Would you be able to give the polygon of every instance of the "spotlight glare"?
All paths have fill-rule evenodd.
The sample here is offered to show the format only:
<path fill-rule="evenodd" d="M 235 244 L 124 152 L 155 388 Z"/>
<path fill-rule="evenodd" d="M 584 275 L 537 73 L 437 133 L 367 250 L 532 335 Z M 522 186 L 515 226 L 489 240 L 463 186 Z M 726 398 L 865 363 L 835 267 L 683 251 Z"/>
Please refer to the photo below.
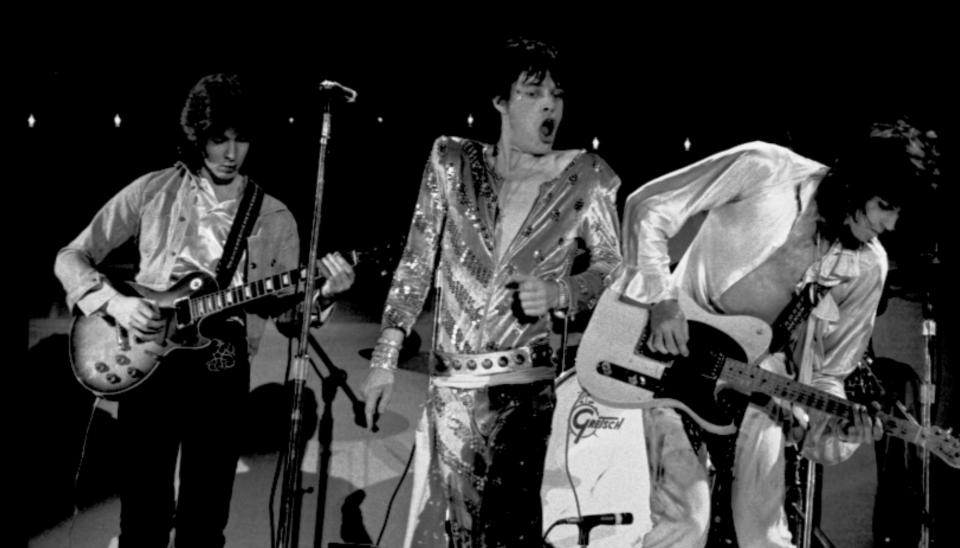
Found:
<path fill-rule="evenodd" d="M 686 138 L 683 144 L 685 152 L 686 150 L 688 153 L 691 147 L 691 142 L 689 138 Z"/>
<path fill-rule="evenodd" d="M 593 141 L 592 139 L 592 146 L 593 150 L 597 150 L 599 146 L 599 140 L 597 137 L 594 137 Z"/>
<path fill-rule="evenodd" d="M 113 121 L 116 128 L 119 128 L 121 124 L 121 118 L 118 113 L 114 115 Z"/>
<path fill-rule="evenodd" d="M 468 127 L 470 127 L 472 128 L 474 121 L 472 114 L 469 114 L 467 120 Z"/>
<path fill-rule="evenodd" d="M 32 113 L 30 114 L 27 120 L 29 128 L 33 128 L 36 122 L 36 120 Z"/>

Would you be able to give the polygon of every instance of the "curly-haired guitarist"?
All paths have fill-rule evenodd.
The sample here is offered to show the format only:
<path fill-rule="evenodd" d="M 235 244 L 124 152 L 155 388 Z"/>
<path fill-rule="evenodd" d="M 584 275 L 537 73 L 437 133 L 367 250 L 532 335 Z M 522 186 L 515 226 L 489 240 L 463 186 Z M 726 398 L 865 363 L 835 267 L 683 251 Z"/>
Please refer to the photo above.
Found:
<path fill-rule="evenodd" d="M 300 301 L 293 294 L 282 298 L 279 289 L 293 287 L 299 263 L 299 239 L 294 217 L 284 204 L 261 191 L 245 173 L 244 164 L 256 131 L 248 98 L 235 75 L 212 74 L 201 79 L 190 92 L 182 112 L 183 145 L 177 165 L 139 177 L 109 200 L 79 235 L 56 255 L 55 272 L 65 289 L 68 305 L 94 326 L 115 327 L 120 346 L 101 359 L 75 360 L 98 393 L 125 388 L 117 409 L 123 450 L 116 461 L 123 474 L 121 485 L 120 546 L 143 548 L 167 546 L 174 526 L 176 546 L 223 546 L 239 449 L 241 407 L 249 391 L 249 366 L 268 319 L 284 313 L 293 324 L 292 306 Z M 111 251 L 134 239 L 140 255 L 136 281 L 140 293 L 125 292 L 117 281 L 106 278 L 101 264 Z M 352 286 L 353 269 L 338 253 L 323 257 L 319 268 L 327 277 L 320 291 L 323 302 Z M 161 366 L 153 368 L 149 359 L 175 342 L 187 346 L 190 341 L 172 333 L 170 325 L 187 324 L 222 308 L 227 310 L 200 323 L 208 343 L 195 350 L 179 350 L 163 357 Z M 183 285 L 184 298 L 162 302 L 161 293 Z M 181 454 L 179 492 L 175 496 L 174 479 L 178 450 Z M 214 279 L 218 292 L 192 298 Z M 74 334 L 95 337 L 96 329 Z M 102 343 L 117 345 L 115 337 Z"/>
<path fill-rule="evenodd" d="M 711 314 L 752 316 L 774 326 L 774 341 L 783 343 L 762 361 L 761 368 L 792 375 L 802 383 L 842 398 L 844 378 L 855 368 L 869 340 L 888 267 L 887 256 L 877 237 L 895 228 L 901 209 L 916 195 L 929 174 L 922 171 L 924 147 L 896 131 L 898 125 L 879 128 L 854 143 L 829 167 L 777 145 L 757 141 L 734 147 L 645 184 L 627 198 L 624 214 L 624 264 L 612 287 L 626 298 L 650 308 L 648 350 L 664 355 L 688 355 L 698 342 L 691 337 L 680 294 Z M 849 457 L 860 443 L 870 443 L 883 434 L 882 425 L 860 405 L 849 419 L 819 416 L 775 399 L 748 405 L 741 421 L 732 463 L 731 510 L 740 548 L 794 546 L 784 515 L 784 443 L 798 443 L 804 456 L 823 463 L 838 463 Z M 694 451 L 676 410 L 663 407 L 644 412 L 651 466 L 651 502 L 655 526 L 644 546 L 699 546 L 705 543 L 710 511 L 705 468 Z M 702 212 L 706 217 L 675 270 L 671 273 L 667 242 L 690 219 Z M 805 319 L 783 323 L 782 314 L 805 296 L 810 298 Z M 778 325 L 789 325 L 786 336 L 777 333 Z"/>

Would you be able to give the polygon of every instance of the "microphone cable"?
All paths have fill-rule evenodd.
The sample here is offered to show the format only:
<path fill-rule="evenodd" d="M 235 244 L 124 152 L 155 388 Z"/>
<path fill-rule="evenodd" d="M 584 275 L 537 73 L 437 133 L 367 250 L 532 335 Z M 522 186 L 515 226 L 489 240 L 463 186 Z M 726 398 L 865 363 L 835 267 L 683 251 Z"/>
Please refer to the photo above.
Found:
<path fill-rule="evenodd" d="M 78 497 L 79 480 L 86 454 L 89 436 L 98 405 L 103 397 L 97 396 L 94 400 L 92 405 L 90 414 L 82 442 L 81 447 L 80 455 L 73 481 L 73 513 L 71 517 L 70 524 L 67 534 L 67 540 L 68 546 L 72 546 L 72 537 L 76 523 L 76 519 L 80 512 Z"/>
<path fill-rule="evenodd" d="M 573 495 L 576 510 L 577 518 L 582 520 L 582 511 L 576 486 L 573 480 L 569 462 L 570 452 L 570 423 L 572 420 L 573 414 L 576 407 L 573 401 L 564 426 L 566 430 L 564 454 L 564 465 L 565 473 Z M 548 535 L 554 527 L 560 523 L 560 520 L 556 520 L 553 524 L 550 525 L 543 535 L 542 539 L 546 544 Z"/>
<path fill-rule="evenodd" d="M 416 443 L 414 443 L 411 448 L 405 467 L 389 500 L 383 521 L 383 523 L 375 545 L 379 546 L 385 531 L 392 508 L 393 504 L 402 484 L 408 473 L 414 457 L 416 448 Z"/>

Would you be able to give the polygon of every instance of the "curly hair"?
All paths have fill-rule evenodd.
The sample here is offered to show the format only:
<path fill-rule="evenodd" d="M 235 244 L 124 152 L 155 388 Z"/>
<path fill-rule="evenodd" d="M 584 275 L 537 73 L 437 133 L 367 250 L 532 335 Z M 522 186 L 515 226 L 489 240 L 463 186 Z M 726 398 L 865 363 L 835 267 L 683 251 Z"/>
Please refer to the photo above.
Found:
<path fill-rule="evenodd" d="M 937 135 L 931 131 L 922 133 L 902 119 L 892 124 L 874 124 L 869 133 L 858 138 L 836 159 L 818 187 L 816 201 L 821 220 L 821 230 L 824 236 L 832 240 L 841 238 L 843 225 L 846 218 L 864 210 L 866 203 L 877 196 L 891 207 L 909 208 L 926 197 L 936 186 L 939 173 L 936 162 L 938 155 L 933 140 Z"/>
<path fill-rule="evenodd" d="M 202 165 L 204 148 L 208 138 L 219 136 L 231 128 L 247 141 L 255 134 L 254 112 L 249 103 L 249 98 L 245 92 L 237 75 L 217 73 L 205 76 L 196 83 L 189 93 L 181 113 L 180 122 L 183 138 L 179 148 L 180 159 L 192 170 L 197 171 Z"/>
<path fill-rule="evenodd" d="M 538 40 L 519 37 L 508 39 L 498 54 L 492 65 L 494 72 L 489 85 L 488 96 L 498 100 L 509 100 L 512 90 L 512 86 L 522 74 L 536 83 L 541 82 L 549 72 L 555 84 L 560 87 L 564 71 L 561 65 L 557 49 L 553 46 Z"/>

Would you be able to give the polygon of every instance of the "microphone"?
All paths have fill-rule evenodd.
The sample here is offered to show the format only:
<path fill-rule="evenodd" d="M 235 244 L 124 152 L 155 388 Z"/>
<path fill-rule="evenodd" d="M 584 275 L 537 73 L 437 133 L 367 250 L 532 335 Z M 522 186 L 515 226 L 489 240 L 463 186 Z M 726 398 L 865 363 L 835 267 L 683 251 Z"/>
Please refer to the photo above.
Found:
<path fill-rule="evenodd" d="M 633 523 L 633 517 L 632 513 L 627 512 L 623 513 L 613 513 L 586 515 L 581 517 L 562 518 L 555 523 L 559 524 L 576 524 L 589 529 L 597 525 L 628 525 Z"/>
<path fill-rule="evenodd" d="M 357 97 L 357 91 L 337 82 L 329 80 L 324 80 L 319 84 L 320 90 L 329 90 L 338 89 L 346 95 L 346 100 L 349 104 L 355 102 Z"/>

